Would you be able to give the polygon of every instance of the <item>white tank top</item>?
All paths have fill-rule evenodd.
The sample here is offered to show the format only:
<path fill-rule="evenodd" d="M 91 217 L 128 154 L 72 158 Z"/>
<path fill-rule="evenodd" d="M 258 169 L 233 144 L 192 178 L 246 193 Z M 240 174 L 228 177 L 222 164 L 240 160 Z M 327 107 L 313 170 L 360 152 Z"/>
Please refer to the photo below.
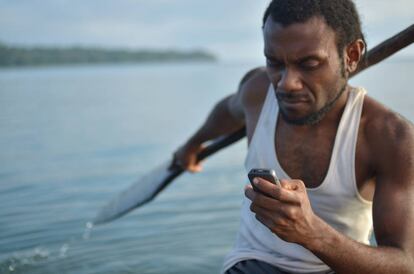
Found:
<path fill-rule="evenodd" d="M 372 225 L 372 202 L 366 200 L 361 197 L 357 189 L 355 171 L 355 152 L 359 125 L 365 92 L 364 88 L 351 89 L 337 132 L 328 170 L 324 180 L 318 187 L 307 189 L 313 212 L 338 231 L 359 242 L 368 244 Z M 244 197 L 241 212 L 241 220 L 236 242 L 230 253 L 226 256 L 223 267 L 223 272 L 238 262 L 249 259 L 257 259 L 268 263 L 290 272 L 303 273 L 329 270 L 328 266 L 308 250 L 297 244 L 285 242 L 258 221 L 250 210 L 251 201 Z M 279 178 L 290 178 L 282 168 L 277 158 L 274 137 L 279 109 L 273 86 L 270 85 L 260 116 L 249 147 L 245 163 L 246 173 L 253 168 L 270 168 L 275 170 Z"/>

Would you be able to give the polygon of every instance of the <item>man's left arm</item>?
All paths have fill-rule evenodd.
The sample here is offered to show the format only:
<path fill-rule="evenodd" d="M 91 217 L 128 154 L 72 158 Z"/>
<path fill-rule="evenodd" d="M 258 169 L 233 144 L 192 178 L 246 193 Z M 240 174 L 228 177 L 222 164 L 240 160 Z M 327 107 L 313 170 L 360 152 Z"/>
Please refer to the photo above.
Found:
<path fill-rule="evenodd" d="M 282 187 L 278 187 L 264 180 L 260 179 L 257 185 L 267 196 L 254 192 L 250 185 L 245 188 L 246 196 L 252 201 L 251 210 L 256 214 L 256 218 L 281 238 L 286 241 L 299 244 L 310 250 L 337 273 L 414 273 L 414 136 L 412 126 L 407 122 L 398 121 L 394 119 L 389 126 L 382 127 L 383 136 L 379 136 L 377 131 L 375 138 L 370 145 L 374 153 L 376 176 L 376 188 L 373 203 L 373 217 L 375 234 L 378 246 L 374 247 L 357 242 L 337 231 L 313 213 L 303 182 L 299 180 L 282 180 Z"/>

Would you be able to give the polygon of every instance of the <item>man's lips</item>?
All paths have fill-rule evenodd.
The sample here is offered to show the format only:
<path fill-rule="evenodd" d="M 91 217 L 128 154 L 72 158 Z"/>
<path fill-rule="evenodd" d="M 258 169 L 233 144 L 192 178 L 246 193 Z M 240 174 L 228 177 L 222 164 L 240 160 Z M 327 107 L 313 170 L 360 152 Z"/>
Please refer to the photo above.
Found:
<path fill-rule="evenodd" d="M 304 104 L 309 102 L 309 99 L 305 96 L 301 96 L 295 95 L 293 96 L 289 94 L 277 94 L 277 96 L 278 100 L 284 104 L 291 105 Z"/>

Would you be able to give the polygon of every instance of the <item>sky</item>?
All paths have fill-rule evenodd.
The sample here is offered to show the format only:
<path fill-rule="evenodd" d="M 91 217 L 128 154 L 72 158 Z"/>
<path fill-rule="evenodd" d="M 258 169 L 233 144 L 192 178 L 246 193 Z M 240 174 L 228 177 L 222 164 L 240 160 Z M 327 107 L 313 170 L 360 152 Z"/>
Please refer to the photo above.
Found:
<path fill-rule="evenodd" d="M 205 49 L 215 54 L 222 60 L 263 60 L 263 45 L 261 27 L 262 16 L 269 0 L 211 0 L 207 1 L 193 0 L 34 0 L 0 0 L 0 41 L 8 44 L 26 46 L 90 46 L 137 49 L 141 48 L 158 49 L 178 49 L 182 50 Z M 363 29 L 369 45 L 374 45 L 414 23 L 414 0 L 355 0 L 363 25 Z M 414 45 L 400 52 L 398 56 L 414 56 Z"/>

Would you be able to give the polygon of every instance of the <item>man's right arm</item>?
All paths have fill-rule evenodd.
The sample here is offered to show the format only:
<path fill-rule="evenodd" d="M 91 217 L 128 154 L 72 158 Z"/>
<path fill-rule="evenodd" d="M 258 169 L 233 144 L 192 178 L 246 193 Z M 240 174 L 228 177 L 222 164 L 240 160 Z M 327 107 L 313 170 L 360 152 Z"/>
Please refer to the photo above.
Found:
<path fill-rule="evenodd" d="M 217 103 L 202 125 L 174 154 L 174 164 L 178 165 L 191 172 L 196 172 L 201 171 L 201 165 L 196 160 L 197 155 L 203 148 L 203 143 L 216 138 L 233 132 L 245 126 L 245 113 L 243 103 L 244 90 L 243 85 L 261 69 L 259 67 L 248 72 L 242 79 L 239 85 L 237 92 L 226 97 Z"/>

